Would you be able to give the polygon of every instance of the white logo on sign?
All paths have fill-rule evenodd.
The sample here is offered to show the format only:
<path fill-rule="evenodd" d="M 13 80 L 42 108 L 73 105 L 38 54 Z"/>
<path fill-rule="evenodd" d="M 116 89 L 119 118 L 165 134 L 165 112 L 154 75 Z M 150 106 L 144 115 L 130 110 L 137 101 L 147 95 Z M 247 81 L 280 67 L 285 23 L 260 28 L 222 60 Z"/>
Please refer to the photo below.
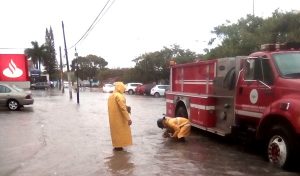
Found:
<path fill-rule="evenodd" d="M 256 89 L 252 89 L 254 90 L 251 90 L 250 95 L 250 101 L 252 104 L 256 104 L 258 100 L 258 91 Z"/>
<path fill-rule="evenodd" d="M 14 63 L 12 59 L 11 58 L 10 64 L 9 62 L 8 68 L 4 69 L 3 71 L 3 75 L 5 75 L 7 77 L 11 78 L 15 78 L 20 77 L 23 73 L 23 71 L 17 67 L 15 63 Z"/>

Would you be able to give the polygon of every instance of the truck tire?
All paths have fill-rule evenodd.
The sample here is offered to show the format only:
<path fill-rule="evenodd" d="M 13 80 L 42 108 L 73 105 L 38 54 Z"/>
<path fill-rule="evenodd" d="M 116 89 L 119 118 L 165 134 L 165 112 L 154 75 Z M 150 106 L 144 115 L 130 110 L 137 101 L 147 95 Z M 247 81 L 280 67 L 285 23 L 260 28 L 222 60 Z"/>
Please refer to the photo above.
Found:
<path fill-rule="evenodd" d="M 283 126 L 274 126 L 270 131 L 268 136 L 267 147 L 267 155 L 269 162 L 280 168 L 286 169 L 290 168 L 290 164 L 293 160 L 294 153 L 295 149 L 295 145 L 293 143 L 293 136 L 291 131 L 287 128 Z"/>
<path fill-rule="evenodd" d="M 7 105 L 8 109 L 12 111 L 14 111 L 20 109 L 20 106 L 18 101 L 11 99 L 12 100 L 8 100 Z"/>
<path fill-rule="evenodd" d="M 186 108 L 182 106 L 181 106 L 176 110 L 175 115 L 177 117 L 183 117 L 188 118 L 188 114 Z"/>

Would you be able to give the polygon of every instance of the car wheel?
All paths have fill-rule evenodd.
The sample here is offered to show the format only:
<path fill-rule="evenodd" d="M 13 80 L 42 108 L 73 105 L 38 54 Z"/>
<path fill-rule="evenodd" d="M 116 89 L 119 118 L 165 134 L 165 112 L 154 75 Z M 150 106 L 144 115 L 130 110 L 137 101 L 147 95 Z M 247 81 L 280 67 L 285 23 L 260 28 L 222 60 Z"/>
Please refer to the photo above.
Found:
<path fill-rule="evenodd" d="M 154 95 L 154 97 L 160 97 L 160 95 L 157 91 Z"/>
<path fill-rule="evenodd" d="M 130 95 L 134 94 L 133 90 L 129 90 L 128 92 Z"/>
<path fill-rule="evenodd" d="M 20 106 L 18 102 L 19 101 L 13 100 L 9 100 L 7 104 L 7 105 L 9 109 L 9 110 L 14 111 L 19 109 L 20 107 Z"/>
<path fill-rule="evenodd" d="M 280 168 L 282 168 L 287 169 L 292 161 L 292 157 L 294 156 L 294 146 L 295 146 L 292 141 L 293 141 L 292 134 L 288 129 L 282 126 L 274 126 L 270 131 L 268 139 L 267 148 L 267 154 L 269 162 Z"/>

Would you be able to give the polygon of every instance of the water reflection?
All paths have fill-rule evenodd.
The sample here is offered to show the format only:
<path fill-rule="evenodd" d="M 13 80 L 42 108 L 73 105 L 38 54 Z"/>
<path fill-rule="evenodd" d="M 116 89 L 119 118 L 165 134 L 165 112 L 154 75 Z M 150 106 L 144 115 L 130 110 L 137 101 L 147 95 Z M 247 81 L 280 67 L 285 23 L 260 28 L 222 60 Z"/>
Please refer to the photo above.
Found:
<path fill-rule="evenodd" d="M 131 153 L 126 151 L 113 151 L 113 152 L 112 156 L 105 158 L 105 164 L 108 168 L 108 171 L 113 175 L 117 174 L 124 175 L 132 175 L 135 166 L 134 163 L 131 162 Z"/>

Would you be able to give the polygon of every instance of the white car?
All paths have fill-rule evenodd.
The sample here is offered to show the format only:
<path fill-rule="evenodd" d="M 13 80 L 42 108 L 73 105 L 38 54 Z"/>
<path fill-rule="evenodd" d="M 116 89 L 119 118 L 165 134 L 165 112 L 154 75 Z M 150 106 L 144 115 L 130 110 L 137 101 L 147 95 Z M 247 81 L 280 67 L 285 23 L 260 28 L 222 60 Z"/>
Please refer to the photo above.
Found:
<path fill-rule="evenodd" d="M 167 85 L 156 85 L 151 89 L 150 94 L 156 97 L 165 96 L 165 92 L 170 89 L 168 88 L 171 86 Z"/>
<path fill-rule="evenodd" d="M 115 86 L 112 84 L 104 84 L 103 88 L 102 86 L 102 91 L 106 93 L 110 93 L 114 91 L 115 90 Z"/>
<path fill-rule="evenodd" d="M 127 83 L 126 86 L 126 90 L 124 91 L 131 95 L 135 93 L 135 90 L 138 85 L 142 85 L 142 83 Z"/>

